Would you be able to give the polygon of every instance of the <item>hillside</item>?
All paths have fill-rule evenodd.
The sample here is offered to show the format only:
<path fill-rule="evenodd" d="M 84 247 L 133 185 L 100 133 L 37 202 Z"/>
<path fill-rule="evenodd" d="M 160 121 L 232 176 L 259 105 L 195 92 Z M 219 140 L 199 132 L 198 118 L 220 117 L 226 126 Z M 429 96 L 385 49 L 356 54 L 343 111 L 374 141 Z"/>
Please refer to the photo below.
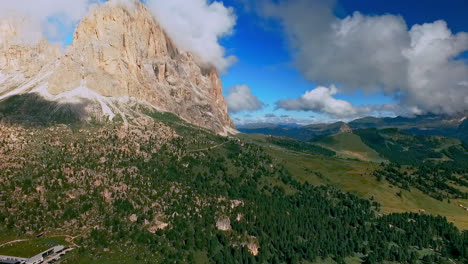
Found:
<path fill-rule="evenodd" d="M 339 132 L 344 123 L 342 122 L 336 122 L 338 123 L 326 124 L 315 124 L 303 126 L 294 126 L 272 125 L 273 124 L 265 125 L 261 125 L 242 126 L 238 127 L 239 131 L 243 133 L 252 134 L 260 134 L 291 138 L 304 141 L 308 141 L 314 138 L 318 137 L 331 135 Z"/>
<path fill-rule="evenodd" d="M 242 139 L 221 137 L 182 121 L 171 114 L 149 113 L 152 119 L 142 118 L 135 124 L 116 123 L 105 125 L 76 124 L 33 127 L 2 123 L 0 136 L 1 182 L 0 190 L 4 204 L 0 211 L 0 251 L 15 252 L 15 245 L 2 247 L 1 243 L 16 239 L 26 239 L 30 248 L 40 248 L 39 244 L 58 236 L 77 249 L 73 250 L 63 259 L 63 263 L 89 263 L 97 261 L 101 263 L 149 263 L 196 262 L 234 263 L 241 259 L 249 263 L 314 261 L 327 258 L 339 263 L 353 259 L 370 262 L 389 260 L 404 262 L 411 258 L 423 261 L 433 259 L 440 263 L 463 263 L 466 259 L 467 239 L 454 226 L 441 217 L 415 213 L 379 215 L 379 204 L 329 186 L 314 186 L 299 180 L 304 174 L 314 178 L 324 169 L 325 162 L 299 174 L 287 162 L 284 167 L 274 152 L 294 154 L 297 164 L 302 164 L 301 159 L 341 160 L 316 151 L 320 149 L 284 151 L 282 146 L 264 149 L 261 144 Z M 399 250 L 388 251 L 388 245 L 399 245 Z M 40 240 L 34 237 L 43 231 L 45 235 Z M 437 254 L 422 254 L 433 248 Z"/>
<path fill-rule="evenodd" d="M 366 161 L 381 162 L 385 160 L 374 150 L 368 146 L 361 140 L 359 136 L 353 133 L 339 133 L 327 137 L 323 137 L 312 141 L 315 143 L 325 147 L 333 150 L 343 157 L 348 158 L 352 158 L 361 160 Z"/>
<path fill-rule="evenodd" d="M 459 126 L 457 130 L 458 138 L 460 138 L 466 144 L 468 144 L 468 119 L 465 119 Z"/>
<path fill-rule="evenodd" d="M 433 192 L 427 192 L 420 186 L 414 185 L 409 188 L 404 188 L 399 183 L 391 180 L 395 178 L 378 177 L 383 168 L 399 168 L 399 164 L 379 163 L 366 161 L 350 156 L 341 155 L 337 150 L 337 156 L 312 155 L 307 153 L 302 154 L 290 149 L 271 144 L 267 136 L 242 134 L 238 136 L 247 141 L 262 145 L 268 153 L 287 168 L 296 179 L 316 185 L 330 185 L 344 191 L 351 192 L 362 198 L 374 200 L 381 204 L 382 211 L 386 213 L 399 212 L 417 212 L 424 211 L 436 215 L 443 215 L 462 229 L 468 228 L 468 217 L 464 208 L 459 206 L 468 207 L 468 198 L 455 198 L 449 203 L 447 199 L 439 199 L 437 189 Z M 462 182 L 456 182 L 440 177 L 439 185 L 444 187 L 446 179 L 450 186 L 462 191 L 468 193 Z M 354 141 L 343 141 L 341 145 L 345 150 L 350 148 L 347 143 L 354 142 L 351 146 L 355 145 Z M 341 138 L 356 139 L 357 135 L 352 136 L 348 135 Z M 362 144 L 357 144 L 358 149 L 363 148 Z M 368 151 L 370 148 L 365 145 L 364 150 Z M 429 177 L 424 182 L 431 182 Z M 378 153 L 371 149 L 371 153 Z M 428 170 L 421 170 L 422 173 Z M 401 175 L 395 173 L 391 175 Z"/>
<path fill-rule="evenodd" d="M 376 151 L 381 155 L 392 162 L 407 165 L 414 165 L 421 164 L 425 162 L 429 162 L 440 163 L 447 162 L 457 166 L 467 168 L 466 158 L 468 154 L 466 147 L 463 143 L 458 140 L 454 139 L 437 136 L 416 136 L 394 129 L 384 129 L 380 130 L 374 129 L 361 129 L 354 132 L 359 136 L 364 143 Z"/>

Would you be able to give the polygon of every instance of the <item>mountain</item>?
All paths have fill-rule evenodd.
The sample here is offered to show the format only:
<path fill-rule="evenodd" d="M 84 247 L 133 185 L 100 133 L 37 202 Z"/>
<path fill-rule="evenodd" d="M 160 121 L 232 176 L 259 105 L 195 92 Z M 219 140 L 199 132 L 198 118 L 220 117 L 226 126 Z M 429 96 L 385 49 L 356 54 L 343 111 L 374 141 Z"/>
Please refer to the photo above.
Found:
<path fill-rule="evenodd" d="M 45 40 L 33 44 L 3 43 L 0 49 L 0 100 L 5 101 L 15 95 L 16 106 L 30 107 L 36 97 L 51 103 L 43 114 L 48 116 L 47 110 L 76 112 L 81 120 L 112 120 L 116 118 L 128 121 L 145 113 L 141 108 L 170 112 L 191 123 L 224 134 L 235 133 L 235 129 L 229 117 L 226 104 L 222 94 L 222 84 L 216 70 L 212 67 L 200 64 L 195 56 L 190 53 L 179 50 L 167 35 L 144 4 L 139 1 L 128 4 L 118 1 L 110 1 L 92 10 L 90 14 L 81 21 L 74 34 L 73 41 L 63 55 L 57 46 L 51 45 Z M 14 24 L 9 26 L 11 36 L 17 34 Z M 7 108 L 11 108 L 11 101 Z"/>
<path fill-rule="evenodd" d="M 405 132 L 416 135 L 425 135 L 444 136 L 457 138 L 468 143 L 468 139 L 461 130 L 466 129 L 462 123 L 466 119 L 463 115 L 459 116 L 449 116 L 428 114 L 412 117 L 385 117 L 381 118 L 375 117 L 365 117 L 354 120 L 348 123 L 340 122 L 329 124 L 316 124 L 292 127 L 286 127 L 276 124 L 251 124 L 247 126 L 239 127 L 239 131 L 250 134 L 255 133 L 269 135 L 290 137 L 296 139 L 306 141 L 320 137 L 327 136 L 340 132 L 340 129 L 350 130 L 373 128 L 381 129 L 386 128 L 397 128 Z"/>
<path fill-rule="evenodd" d="M 461 124 L 459 125 L 458 130 L 459 133 L 468 133 L 468 119 L 465 118 Z"/>
<path fill-rule="evenodd" d="M 360 137 L 351 131 L 345 129 L 339 133 L 324 137 L 320 137 L 312 141 L 314 143 L 334 151 L 339 155 L 345 158 L 360 159 L 358 160 L 379 162 L 386 161 L 375 150 L 371 148 L 362 141 Z"/>
<path fill-rule="evenodd" d="M 323 137 L 319 144 L 281 137 L 241 134 L 220 136 L 235 131 L 227 113 L 218 76 L 214 69 L 199 65 L 197 57 L 176 48 L 145 7 L 139 2 L 112 0 L 94 9 L 79 25 L 72 44 L 63 55 L 59 48 L 43 40 L 26 43 L 15 41 L 19 29 L 9 24 L 0 25 L 0 29 L 12 38 L 0 39 L 0 261 L 11 263 L 10 255 L 25 258 L 36 256 L 64 264 L 113 263 L 149 264 L 164 263 L 419 263 L 463 264 L 468 260 L 468 233 L 461 230 L 468 228 L 466 215 L 468 174 L 461 166 L 445 167 L 442 161 L 454 161 L 450 165 L 466 164 L 466 148 L 458 141 L 403 134 L 396 130 L 385 133 L 376 129 L 354 129 L 343 122 L 298 127 L 294 124 L 270 127 L 308 140 L 312 137 Z M 66 245 L 60 255 L 49 255 L 49 247 Z M 383 147 L 375 152 L 368 148 L 374 142 Z M 407 152 L 410 163 L 398 164 Z M 424 167 L 419 169 L 418 157 L 423 157 Z M 345 153 L 351 143 L 353 153 Z M 439 163 L 426 166 L 425 161 Z M 357 134 L 369 130 L 367 135 Z"/>
<path fill-rule="evenodd" d="M 468 119 L 464 119 L 464 120 L 459 126 L 457 130 L 458 138 L 459 138 L 467 144 L 468 144 Z"/>
<path fill-rule="evenodd" d="M 384 117 L 380 118 L 374 117 L 366 117 L 357 119 L 350 122 L 349 123 L 350 126 L 356 129 L 369 128 L 398 128 L 403 129 L 416 128 L 430 130 L 430 129 L 451 128 L 456 127 L 460 122 L 460 117 L 454 117 L 441 115 L 427 114 L 413 117 L 405 117 L 401 116 L 393 117 Z"/>
<path fill-rule="evenodd" d="M 453 137 L 461 140 L 466 143 L 468 142 L 468 138 L 464 132 L 463 134 L 463 123 L 466 118 L 464 115 L 459 115 L 451 116 L 428 114 L 407 118 L 409 117 L 379 118 L 368 117 L 355 120 L 348 124 L 355 129 L 372 128 L 376 128 L 380 129 L 387 128 L 397 128 L 407 133 L 415 135 L 438 136 Z"/>
<path fill-rule="evenodd" d="M 252 134 L 261 134 L 284 137 L 289 137 L 295 139 L 304 141 L 308 141 L 314 138 L 322 136 L 326 136 L 337 133 L 342 129 L 345 124 L 344 122 L 337 122 L 330 124 L 314 124 L 302 126 L 298 125 L 267 124 L 252 124 L 238 127 L 238 130 L 243 133 Z"/>

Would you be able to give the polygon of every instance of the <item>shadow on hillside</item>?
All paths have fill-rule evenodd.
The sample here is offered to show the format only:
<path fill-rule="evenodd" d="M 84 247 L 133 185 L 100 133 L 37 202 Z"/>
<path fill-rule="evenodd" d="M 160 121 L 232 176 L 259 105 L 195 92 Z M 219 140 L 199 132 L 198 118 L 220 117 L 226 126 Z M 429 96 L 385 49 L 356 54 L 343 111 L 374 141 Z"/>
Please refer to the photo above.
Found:
<path fill-rule="evenodd" d="M 17 124 L 25 126 L 49 126 L 59 124 L 76 124 L 82 122 L 83 118 L 86 114 L 85 109 L 93 102 L 84 100 L 80 103 L 60 103 L 52 101 L 49 101 L 37 94 L 24 94 L 12 96 L 0 102 L 0 120 L 5 123 L 13 124 Z"/>

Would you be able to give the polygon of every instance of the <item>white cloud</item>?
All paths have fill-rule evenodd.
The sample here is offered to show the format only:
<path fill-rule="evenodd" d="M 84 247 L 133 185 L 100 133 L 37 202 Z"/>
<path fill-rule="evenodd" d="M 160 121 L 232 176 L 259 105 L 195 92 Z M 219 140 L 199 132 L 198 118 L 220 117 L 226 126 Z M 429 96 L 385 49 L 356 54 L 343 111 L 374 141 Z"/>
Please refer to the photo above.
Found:
<path fill-rule="evenodd" d="M 344 100 L 337 99 L 332 97 L 337 94 L 337 90 L 335 86 L 328 87 L 320 86 L 312 90 L 307 92 L 298 99 L 288 99 L 277 101 L 277 108 L 296 111 L 309 111 L 327 114 L 334 117 L 344 118 L 357 116 L 362 112 L 369 112 L 364 109 L 355 107 L 350 103 Z"/>
<path fill-rule="evenodd" d="M 415 25 L 410 30 L 402 17 L 393 15 L 367 16 L 357 12 L 342 19 L 333 16 L 334 1 L 312 0 L 283 0 L 277 1 L 265 0 L 261 8 L 262 15 L 279 19 L 284 26 L 297 67 L 308 79 L 323 85 L 337 84 L 345 90 L 351 91 L 361 89 L 367 92 L 383 91 L 387 94 L 399 99 L 402 106 L 408 109 L 419 109 L 420 113 L 428 112 L 454 114 L 453 113 L 468 111 L 468 89 L 462 85 L 468 75 L 468 66 L 464 60 L 454 60 L 459 54 L 468 49 L 468 34 L 463 32 L 453 34 L 443 20 L 421 25 Z"/>
<path fill-rule="evenodd" d="M 249 112 L 260 110 L 264 105 L 257 97 L 253 95 L 251 89 L 246 85 L 238 85 L 228 89 L 226 99 L 229 111 L 229 112 L 233 113 L 237 113 L 245 111 L 251 111 Z"/>
<path fill-rule="evenodd" d="M 303 95 L 296 99 L 289 99 L 281 100 L 276 103 L 276 108 L 291 111 L 308 111 L 323 114 L 330 120 L 348 120 L 368 115 L 379 116 L 385 116 L 398 114 L 402 114 L 406 115 L 410 114 L 414 114 L 414 112 L 407 112 L 410 110 L 403 109 L 397 105 L 393 104 L 369 105 L 355 106 L 349 102 L 344 100 L 335 98 L 338 93 L 338 89 L 333 85 L 329 87 L 320 86 L 310 91 L 306 91 Z"/>
<path fill-rule="evenodd" d="M 7 32 L 2 27 L 0 30 L 0 42 L 5 41 L 6 33 L 10 37 L 15 37 L 11 41 L 23 42 L 28 43 L 33 43 L 38 41 L 45 35 L 49 37 L 52 41 L 60 41 L 63 36 L 62 31 L 72 30 L 75 26 L 86 13 L 90 5 L 96 1 L 92 0 L 39 0 L 15 0 L 11 1 L 0 1 L 0 19 L 3 27 L 8 27 L 12 30 L 12 27 L 16 27 L 15 32 Z"/>
<path fill-rule="evenodd" d="M 464 82 L 468 75 L 468 65 L 463 61 L 452 60 L 457 56 L 464 51 L 468 49 L 468 33 L 459 33 L 455 35 L 448 29 L 446 22 L 442 21 L 435 21 L 437 22 L 421 25 L 414 25 L 409 32 L 411 39 L 411 46 L 403 52 L 409 62 L 408 71 L 408 87 L 403 96 L 404 104 L 420 107 L 422 111 L 431 111 L 452 114 L 459 112 L 467 111 L 468 89 L 460 84 Z"/>
<path fill-rule="evenodd" d="M 0 17 L 0 44 L 7 43 L 16 44 L 21 43 L 30 44 L 34 44 L 41 40 L 43 36 L 41 27 L 37 24 L 33 23 L 28 19 L 24 17 L 11 16 L 9 17 Z"/>
<path fill-rule="evenodd" d="M 236 57 L 230 56 L 226 57 L 226 52 L 223 46 L 218 42 L 221 38 L 231 34 L 236 23 L 236 17 L 232 8 L 225 7 L 222 2 L 213 2 L 206 0 L 146 0 L 145 2 L 152 11 L 160 23 L 179 48 L 193 53 L 200 58 L 203 63 L 214 66 L 220 71 L 223 72 L 236 61 Z"/>

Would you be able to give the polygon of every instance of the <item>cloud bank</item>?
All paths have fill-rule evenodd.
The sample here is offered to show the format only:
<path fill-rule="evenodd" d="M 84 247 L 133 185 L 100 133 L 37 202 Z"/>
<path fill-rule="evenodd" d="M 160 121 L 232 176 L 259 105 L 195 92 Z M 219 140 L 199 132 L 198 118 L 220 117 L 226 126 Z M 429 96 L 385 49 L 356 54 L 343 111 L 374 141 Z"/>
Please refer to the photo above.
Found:
<path fill-rule="evenodd" d="M 146 4 L 152 11 L 157 19 L 169 35 L 181 49 L 192 52 L 201 59 L 202 62 L 216 67 L 219 71 L 224 72 L 237 60 L 232 56 L 226 56 L 226 52 L 223 46 L 218 42 L 221 38 L 231 34 L 236 23 L 236 17 L 232 8 L 225 7 L 222 2 L 203 0 L 146 0 Z"/>
<path fill-rule="evenodd" d="M 451 114 L 468 112 L 468 89 L 464 84 L 468 82 L 468 66 L 466 62 L 454 59 L 468 49 L 468 33 L 462 32 L 456 34 L 452 33 L 445 22 L 441 20 L 421 25 L 415 25 L 409 28 L 402 17 L 393 15 L 367 16 L 357 12 L 342 19 L 335 17 L 333 13 L 334 1 L 322 0 L 282 0 L 278 1 L 264 1 L 260 12 L 267 17 L 278 19 L 283 24 L 297 67 L 307 79 L 323 85 L 337 84 L 349 91 L 361 89 L 367 92 L 377 92 L 382 91 L 398 99 L 402 107 L 410 109 L 415 113 L 429 112 Z"/>
<path fill-rule="evenodd" d="M 252 90 L 246 85 L 237 85 L 228 89 L 226 98 L 228 109 L 230 113 L 237 113 L 245 111 L 251 112 L 259 110 L 263 108 L 264 104 L 257 97 L 252 94 Z"/>

